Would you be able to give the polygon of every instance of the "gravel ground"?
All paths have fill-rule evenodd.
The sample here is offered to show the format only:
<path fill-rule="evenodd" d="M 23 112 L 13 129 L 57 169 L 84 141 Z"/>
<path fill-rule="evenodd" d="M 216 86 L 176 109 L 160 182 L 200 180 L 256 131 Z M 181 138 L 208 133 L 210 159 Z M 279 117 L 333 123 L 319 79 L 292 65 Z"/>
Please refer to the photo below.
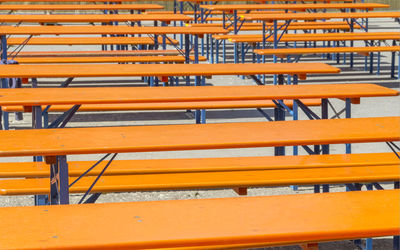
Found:
<path fill-rule="evenodd" d="M 70 127 L 133 125 L 160 124 L 188 124 L 193 123 L 193 114 L 181 111 L 129 112 L 78 113 L 69 124 Z M 322 61 L 341 68 L 342 72 L 338 75 L 312 75 L 306 80 L 299 82 L 308 84 L 319 83 L 373 83 L 399 90 L 400 86 L 400 80 L 390 79 L 390 53 L 382 53 L 382 69 L 380 75 L 370 74 L 364 71 L 364 58 L 356 55 L 354 68 L 350 70 L 349 65 L 337 64 L 331 60 Z M 143 201 L 152 200 L 196 199 L 222 197 L 233 197 L 238 195 L 228 188 L 221 190 L 169 191 L 155 192 L 144 192 L 109 194 L 103 194 L 97 202 Z M 141 153 L 119 154 L 118 159 L 184 158 L 201 157 L 257 156 L 274 154 L 272 148 L 250 148 L 248 149 L 213 150 L 203 150 L 179 152 L 159 152 Z M 352 116 L 354 117 L 399 116 L 400 112 L 400 102 L 399 97 L 367 98 L 362 100 L 360 105 L 353 105 Z M 258 112 L 252 109 L 240 110 L 227 110 L 207 111 L 207 123 L 229 122 L 263 121 L 264 119 Z M 249 188 L 249 196 L 270 195 L 276 195 L 313 192 L 313 188 L 309 186 L 302 186 L 295 192 L 289 187 L 263 188 Z M 33 196 L 18 196 L 14 197 L 0 196 L 0 206 L 27 206 L 33 204 Z M 234 76 L 227 77 L 223 76 L 207 80 L 207 84 L 222 85 L 254 84 L 252 80 Z M 382 19 L 370 20 L 371 31 L 400 31 L 398 23 Z M 369 143 L 367 144 L 353 144 L 353 153 L 368 152 L 388 152 L 389 148 L 383 143 Z M 94 82 L 98 85 L 108 85 L 117 86 L 114 81 L 122 79 L 107 79 L 107 82 L 94 79 L 77 79 L 72 86 L 92 86 Z M 26 47 L 26 50 L 95 50 L 99 47 L 89 46 L 80 48 L 56 46 L 36 47 Z M 344 242 L 322 243 L 320 249 L 356 249 L 357 247 L 349 241 Z M 29 128 L 31 124 L 31 118 L 29 114 L 24 114 L 24 119 L 20 121 L 13 120 L 15 115 L 11 115 L 11 129 Z M 391 240 L 386 238 L 373 241 L 377 249 L 391 249 Z M 98 160 L 100 155 L 79 155 L 69 157 L 68 160 Z M 142 85 L 137 78 L 128 78 L 117 85 L 137 86 Z M 61 79 L 41 80 L 40 86 L 52 86 Z M 331 149 L 331 153 L 344 153 L 344 145 L 334 145 Z M 28 161 L 32 159 L 26 158 L 2 158 L 0 161 Z M 301 61 L 321 61 L 320 57 L 312 56 L 307 56 Z M 333 104 L 339 110 L 343 108 L 344 102 L 336 99 Z M 343 185 L 336 185 L 331 188 L 333 192 L 345 190 Z M 81 195 L 71 195 L 71 203 L 76 203 Z M 279 247 L 267 249 L 301 249 L 297 246 L 291 247 Z M 319 114 L 320 110 L 316 106 L 313 110 Z M 56 117 L 54 113 L 49 119 L 53 119 Z M 292 149 L 288 148 L 288 155 Z M 393 185 L 384 185 L 389 188 Z"/>

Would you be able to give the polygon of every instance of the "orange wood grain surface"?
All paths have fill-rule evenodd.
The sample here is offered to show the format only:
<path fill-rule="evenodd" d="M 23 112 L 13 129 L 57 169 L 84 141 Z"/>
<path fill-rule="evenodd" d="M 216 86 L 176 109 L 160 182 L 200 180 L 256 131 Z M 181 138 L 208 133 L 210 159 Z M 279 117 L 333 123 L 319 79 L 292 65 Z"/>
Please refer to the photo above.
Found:
<path fill-rule="evenodd" d="M 46 246 L 53 249 L 100 248 L 104 249 L 125 248 L 136 249 L 170 247 L 192 247 L 205 248 L 209 246 L 258 244 L 263 245 L 288 245 L 297 243 L 396 235 L 400 229 L 400 215 L 399 190 L 379 190 L 336 193 L 284 195 L 276 196 L 189 200 L 161 201 L 49 206 L 0 208 L 0 215 L 3 225 L 0 229 L 0 244 L 6 249 L 37 249 Z"/>
<path fill-rule="evenodd" d="M 400 141 L 400 117 L 376 117 L 374 118 L 363 118 L 320 120 L 285 121 L 267 122 L 222 123 L 210 124 L 171 125 L 149 126 L 107 127 L 86 128 L 36 129 L 0 131 L 0 157 L 17 156 L 43 156 L 81 154 L 163 151 L 213 149 L 263 147 L 324 144 L 354 143 Z"/>

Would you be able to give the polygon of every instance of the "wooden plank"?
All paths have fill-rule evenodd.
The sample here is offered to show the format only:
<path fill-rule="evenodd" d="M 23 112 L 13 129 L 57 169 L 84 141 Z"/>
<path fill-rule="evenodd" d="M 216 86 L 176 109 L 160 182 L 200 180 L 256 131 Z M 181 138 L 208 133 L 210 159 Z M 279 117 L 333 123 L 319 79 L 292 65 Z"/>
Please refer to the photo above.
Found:
<path fill-rule="evenodd" d="M 47 77 L 51 78 L 64 77 L 106 77 L 129 76 L 200 76 L 227 75 L 245 75 L 268 74 L 297 74 L 302 75 L 328 73 L 339 73 L 341 69 L 322 63 L 281 63 L 277 64 L 273 63 L 256 64 L 250 63 L 240 64 L 228 63 L 226 64 L 167 64 L 156 68 L 152 65 L 141 64 L 137 65 L 123 64 L 105 64 L 100 67 L 96 64 L 74 65 L 75 64 L 63 65 L 0 65 L 0 78 L 29 78 L 34 77 L 38 78 Z"/>
<path fill-rule="evenodd" d="M 253 21 L 260 20 L 264 21 L 279 20 L 310 20 L 323 19 L 346 18 L 396 18 L 400 17 L 400 12 L 341 12 L 333 13 L 299 13 L 277 14 L 244 14 L 239 17 L 244 20 Z"/>
<path fill-rule="evenodd" d="M 369 32 L 367 33 L 341 33 L 309 34 L 290 34 L 282 36 L 279 42 L 314 41 L 340 41 L 369 40 L 400 40 L 400 32 Z M 233 35 L 229 36 L 218 36 L 219 39 L 223 38 L 227 39 L 232 42 L 262 42 L 262 35 Z M 269 42 L 273 42 L 273 38 L 268 38 L 267 41 Z"/>
<path fill-rule="evenodd" d="M 363 9 L 372 10 L 375 8 L 387 8 L 390 6 L 386 4 L 372 3 L 327 3 L 329 4 L 323 3 L 317 3 L 315 4 L 228 4 L 222 5 L 224 4 L 218 5 L 200 5 L 200 8 L 211 10 L 227 11 L 238 10 L 260 10 L 264 9 L 269 10 L 296 10 L 319 9 Z"/>
<path fill-rule="evenodd" d="M 0 214 L 3 225 L 0 229 L 0 243 L 6 249 L 38 249 L 45 246 L 52 249 L 67 248 L 94 248 L 111 249 L 122 246 L 133 249 L 172 247 L 191 247 L 222 246 L 227 244 L 282 245 L 311 242 L 395 235 L 400 231 L 400 215 L 399 190 L 381 190 L 377 191 L 367 191 L 319 194 L 310 194 L 213 199 L 139 202 L 72 205 L 0 208 Z"/>
<path fill-rule="evenodd" d="M 72 51 L 23 51 L 19 52 L 17 56 L 18 58 L 25 57 L 37 57 L 41 56 L 42 57 L 57 56 L 61 57 L 84 56 L 134 56 L 153 55 L 151 56 L 158 55 L 182 55 L 176 50 L 130 50 L 116 51 L 118 50 L 110 51 L 102 51 L 98 50 L 92 51 L 76 51 L 70 50 Z"/>
<path fill-rule="evenodd" d="M 0 89 L 0 105 L 14 105 L 31 106 L 61 104 L 98 104 L 121 103 L 144 103 L 167 102 L 190 102 L 213 101 L 265 100 L 327 98 L 357 98 L 366 97 L 395 96 L 399 95 L 399 91 L 373 84 L 323 84 L 317 85 L 313 84 L 301 85 L 231 86 L 194 86 L 154 88 L 142 87 L 118 87 L 66 88 L 61 90 L 57 88 L 44 88 L 36 89 L 28 88 L 6 89 Z"/>
<path fill-rule="evenodd" d="M 275 103 L 271 100 L 242 100 L 238 101 L 212 101 L 190 102 L 177 102 L 145 103 L 134 103 L 112 104 L 83 104 L 77 111 L 104 111 L 147 110 L 177 110 L 200 109 L 225 109 L 248 108 L 272 108 L 276 107 Z M 72 105 L 52 105 L 48 111 L 51 112 L 64 112 L 72 108 Z M 22 106 L 2 106 L 1 109 L 8 112 L 29 112 Z M 306 106 L 321 106 L 321 99 L 300 99 Z M 285 106 L 286 104 L 290 109 L 293 105 L 293 101 L 284 100 Z M 42 109 L 44 109 L 48 106 L 43 106 Z"/>
<path fill-rule="evenodd" d="M 400 161 L 394 153 L 365 153 L 361 154 L 316 155 L 296 156 L 272 156 L 250 157 L 197 158 L 179 159 L 157 159 L 135 160 L 114 160 L 103 175 L 121 175 L 144 174 L 179 173 L 211 172 L 224 171 L 277 170 L 303 169 L 326 168 L 350 168 L 376 166 L 398 166 Z M 50 173 L 50 166 L 43 162 L 9 162 L 5 163 L 0 163 L 0 178 L 37 177 L 48 177 Z M 69 176 L 74 177 L 79 176 L 92 166 L 94 165 L 95 161 L 68 161 Z M 108 162 L 105 161 L 88 173 L 87 176 L 97 176 Z"/>
<path fill-rule="evenodd" d="M 163 63 L 161 62 L 170 63 L 184 63 L 186 60 L 184 56 L 122 56 L 118 57 L 114 56 L 106 57 L 108 56 L 98 56 L 80 57 L 74 56 L 76 57 L 31 57 L 13 58 L 20 64 L 36 64 L 71 63 L 123 63 L 127 62 L 136 63 Z M 207 59 L 201 55 L 198 59 L 200 61 L 206 61 Z M 190 56 L 191 60 L 195 60 L 193 56 Z"/>
<path fill-rule="evenodd" d="M 193 18 L 182 14 L 114 14 L 110 15 L 100 14 L 54 14 L 50 15 L 46 14 L 35 14 L 31 15 L 27 14 L 19 15 L 0 15 L 0 22 L 5 23 L 17 23 L 24 22 L 45 23 L 82 22 L 92 22 L 90 23 L 107 22 L 115 21 L 122 22 L 152 21 L 164 21 L 162 22 L 181 21 L 188 22 L 194 19 Z"/>
<path fill-rule="evenodd" d="M 13 11 L 39 10 L 142 10 L 157 9 L 161 9 L 165 8 L 161 5 L 155 4 L 89 4 L 91 5 L 85 4 L 29 4 L 25 5 L 17 4 L 8 4 L 6 5 L 0 5 L 0 10 Z"/>
<path fill-rule="evenodd" d="M 331 53 L 341 53 L 352 52 L 356 53 L 375 52 L 387 52 L 400 51 L 400 46 L 373 46 L 369 47 L 336 47 L 314 48 L 300 48 L 278 49 L 260 49 L 254 50 L 254 53 L 262 55 L 272 55 L 281 54 L 285 55 L 300 54 L 308 54 Z"/>
<path fill-rule="evenodd" d="M 17 156 L 45 156 L 81 154 L 164 151 L 213 149 L 263 147 L 304 145 L 325 144 L 354 143 L 399 141 L 400 137 L 400 117 L 377 117 L 375 118 L 358 118 L 346 119 L 258 122 L 207 124 L 173 125 L 121 127 L 74 128 L 54 129 L 37 129 L 6 131 L 0 131 L 0 157 Z"/>
<path fill-rule="evenodd" d="M 125 45 L 133 45 L 150 44 L 154 44 L 155 39 L 148 37 L 33 37 L 28 40 L 25 38 L 17 37 L 7 38 L 7 45 L 19 45 L 23 44 L 30 45 L 105 45 L 103 44 L 110 45 L 114 44 Z M 170 38 L 165 40 L 167 44 L 172 44 L 171 41 L 176 44 L 180 44 L 177 40 Z M 163 38 L 159 36 L 158 41 L 160 44 L 163 42 Z"/>
<path fill-rule="evenodd" d="M 0 35 L 56 35 L 85 34 L 87 35 L 92 34 L 119 34 L 123 35 L 132 34 L 155 34 L 159 35 L 174 34 L 190 34 L 194 35 L 211 34 L 226 34 L 228 31 L 222 28 L 216 27 L 211 28 L 209 27 L 205 28 L 201 27 L 174 27 L 170 26 L 158 27 L 147 27 L 115 26 L 80 26 L 20 26 L 16 27 L 12 26 L 0 26 Z"/>
<path fill-rule="evenodd" d="M 358 167 L 311 168 L 295 169 L 261 170 L 251 171 L 249 170 L 237 171 L 177 173 L 153 174 L 125 175 L 102 176 L 93 188 L 91 193 L 129 192 L 144 191 L 179 190 L 208 189 L 237 188 L 244 187 L 271 187 L 295 185 L 315 185 L 328 184 L 391 182 L 398 181 L 400 178 L 399 163 L 395 165 Z M 10 179 L 0 180 L 0 195 L 41 195 L 50 193 L 50 178 L 30 178 L 28 179 Z M 82 178 L 69 189 L 69 193 L 85 193 L 94 182 L 97 176 L 93 176 Z M 76 178 L 70 178 L 69 183 L 73 182 Z"/>

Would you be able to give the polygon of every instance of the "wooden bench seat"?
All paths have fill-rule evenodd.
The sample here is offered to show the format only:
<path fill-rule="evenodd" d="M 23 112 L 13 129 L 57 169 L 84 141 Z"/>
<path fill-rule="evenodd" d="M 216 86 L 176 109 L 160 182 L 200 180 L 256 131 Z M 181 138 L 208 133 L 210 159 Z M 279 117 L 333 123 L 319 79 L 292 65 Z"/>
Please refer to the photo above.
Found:
<path fill-rule="evenodd" d="M 400 40 L 400 32 L 384 32 L 352 33 L 346 32 L 348 33 L 342 33 L 304 34 L 286 34 L 281 37 L 280 42 L 293 42 L 316 41 L 341 41 L 364 40 Z M 262 35 L 255 34 L 253 35 L 217 35 L 212 37 L 217 40 L 221 40 L 226 39 L 232 42 L 240 43 L 242 42 L 251 43 L 255 43 L 262 42 Z M 273 42 L 273 38 L 269 37 L 271 38 L 266 39 L 267 42 Z"/>
<path fill-rule="evenodd" d="M 97 3 L 99 4 L 12 4 L 0 5 L 0 10 L 13 11 L 23 11 L 38 10 L 42 10 L 46 11 L 47 10 L 51 11 L 58 10 L 70 10 L 77 11 L 100 10 L 133 10 L 146 11 L 152 9 L 161 9 L 165 8 L 161 5 L 155 4 L 103 4 Z"/>
<path fill-rule="evenodd" d="M 176 110 L 199 109 L 225 109 L 248 108 L 273 108 L 277 106 L 270 100 L 241 100 L 239 101 L 212 101 L 190 102 L 146 103 L 108 104 L 87 104 L 80 107 L 78 111 L 84 112 L 99 111 L 115 111 L 138 110 Z M 64 112 L 73 107 L 69 105 L 52 105 L 48 111 L 51 112 Z M 2 106 L 2 111 L 13 112 L 21 112 L 28 111 L 22 106 Z M 308 106 L 321 106 L 321 99 L 302 99 L 303 103 Z M 294 105 L 291 101 L 285 101 L 284 103 L 290 108 Z M 42 109 L 47 108 L 44 105 Z"/>
<path fill-rule="evenodd" d="M 88 56 L 153 56 L 157 55 L 172 56 L 181 55 L 180 52 L 174 49 L 175 50 L 114 50 L 102 51 L 98 50 L 94 51 L 23 51 L 19 52 L 17 56 L 18 58 L 27 57 L 54 57 L 59 56 L 57 57 Z M 12 56 L 10 53 L 8 57 Z M 182 53 L 185 53 L 184 49 Z M 190 54 L 193 55 L 193 53 Z"/>
<path fill-rule="evenodd" d="M 11 23 L 78 23 L 86 23 L 119 22 L 128 22 L 151 21 L 158 21 L 168 23 L 175 21 L 179 21 L 188 22 L 193 20 L 193 18 L 186 15 L 180 14 L 114 14 L 110 15 L 100 14 L 58 14 L 54 15 L 42 14 L 5 15 L 4 15 L 0 14 L 0 22 L 8 24 Z"/>
<path fill-rule="evenodd" d="M 384 34 L 387 32 L 370 32 L 366 33 L 336 33 L 314 34 L 291 34 L 283 35 L 279 42 L 293 42 L 330 41 L 366 41 L 375 40 L 379 41 L 390 40 L 400 40 L 400 33 L 395 32 L 391 34 Z M 262 43 L 262 35 L 236 35 L 232 35 L 229 37 L 218 37 L 221 38 L 227 39 L 231 42 L 236 43 Z M 268 42 L 273 42 L 273 38 L 269 38 L 265 40 Z"/>
<path fill-rule="evenodd" d="M 152 26 L 137 26 L 133 27 L 129 26 L 112 26 L 108 25 L 104 26 L 76 25 L 72 26 L 0 26 L 0 35 L 34 35 L 32 36 L 41 35 L 80 35 L 78 34 L 86 35 L 105 34 L 124 35 L 141 34 L 145 35 L 150 34 L 157 35 L 180 34 L 198 35 L 200 36 L 206 34 L 224 34 L 229 32 L 221 28 L 215 27 L 201 28 L 203 27 L 188 27 L 160 26 L 156 27 Z"/>
<path fill-rule="evenodd" d="M 112 163 L 104 174 L 105 176 L 112 175 L 129 175 L 152 174 L 183 173 L 247 171 L 267 170 L 312 169 L 316 168 L 325 169 L 330 168 L 339 169 L 364 167 L 391 166 L 399 165 L 399 160 L 394 153 L 363 153 L 361 154 L 314 155 L 292 156 L 272 156 L 250 157 L 195 158 L 181 159 L 157 159 L 135 160 L 116 160 Z M 5 163 L 0 163 L 0 178 L 20 178 L 27 177 L 31 178 L 48 177 L 50 172 L 50 166 L 44 162 L 9 162 Z M 68 161 L 69 176 L 74 177 L 78 177 L 94 164 L 94 161 Z M 106 163 L 102 162 L 99 166 L 88 173 L 87 176 L 97 176 L 100 172 Z"/>
<path fill-rule="evenodd" d="M 18 45 L 22 44 L 31 45 L 154 45 L 154 39 L 149 37 L 31 37 L 26 43 L 26 38 L 7 38 L 7 45 Z M 176 45 L 180 43 L 176 40 L 171 38 L 166 40 L 166 44 L 171 45 Z M 163 43 L 163 38 L 158 36 L 158 43 L 161 44 Z"/>
<path fill-rule="evenodd" d="M 363 55 L 367 55 L 371 52 L 395 52 L 400 51 L 400 46 L 371 46 L 369 47 L 336 47 L 314 48 L 291 48 L 285 49 L 287 48 L 277 49 L 260 49 L 254 50 L 254 53 L 261 55 L 276 55 L 280 56 L 295 55 L 310 54 L 333 53 L 351 53 L 349 52 L 359 53 Z"/>
<path fill-rule="evenodd" d="M 20 249 L 24 248 L 37 249 L 45 246 L 53 249 L 66 248 L 84 248 L 89 246 L 93 248 L 112 249 L 122 246 L 133 249 L 164 248 L 221 248 L 225 246 L 261 246 L 290 245 L 308 242 L 328 241 L 396 235 L 400 229 L 400 206 L 398 200 L 400 190 L 380 190 L 378 191 L 368 191 L 270 196 L 189 200 L 160 201 L 52 206 L 0 208 L 3 226 L 0 230 L 0 244 L 7 249 Z"/>
<path fill-rule="evenodd" d="M 98 56 L 80 57 L 76 56 L 70 57 L 17 57 L 13 59 L 20 64 L 45 64 L 68 63 L 130 63 L 184 63 L 186 60 L 184 56 L 177 55 L 175 56 Z M 199 56 L 197 60 L 206 62 L 207 58 L 203 56 Z M 190 60 L 194 61 L 195 60 L 194 56 L 190 56 Z"/>
<path fill-rule="evenodd" d="M 324 24 L 321 22 L 318 23 L 322 23 L 322 25 L 316 24 L 308 24 L 308 22 L 297 23 L 295 22 L 296 25 L 289 25 L 287 29 L 288 30 L 330 30 L 334 29 L 345 30 L 350 30 L 350 26 L 346 23 L 342 24 L 328 24 L 330 23 Z M 263 25 L 258 23 L 245 23 L 241 26 L 240 30 L 243 31 L 250 31 L 254 30 L 259 31 L 263 29 Z M 190 24 L 187 26 L 200 27 L 223 27 L 222 23 L 201 23 L 197 24 Z M 227 29 L 230 31 L 234 31 L 234 26 L 233 28 L 232 26 Z M 354 28 L 357 29 L 362 28 L 358 25 L 355 25 Z M 272 27 L 269 25 L 265 27 L 267 28 L 267 29 Z"/>
<path fill-rule="evenodd" d="M 276 64 L 272 63 L 256 64 L 247 63 L 243 64 L 228 63 L 226 64 L 167 64 L 162 67 L 157 67 L 147 64 L 105 64 L 100 67 L 96 64 L 83 64 L 79 65 L 73 64 L 65 64 L 31 65 L 0 65 L 0 78 L 40 78 L 77 77 L 98 77 L 139 76 L 137 77 L 150 76 L 164 77 L 173 76 L 202 76 L 225 75 L 245 75 L 268 74 L 298 74 L 301 80 L 309 74 L 334 73 L 339 73 L 341 69 L 322 63 L 284 63 Z"/>
<path fill-rule="evenodd" d="M 300 185 L 340 184 L 349 183 L 394 182 L 400 179 L 399 160 L 394 153 L 374 155 L 370 154 L 353 156 L 337 155 L 332 157 L 327 155 L 314 157 L 306 156 L 291 156 L 287 160 L 285 156 L 275 157 L 212 159 L 177 159 L 162 161 L 163 160 L 137 161 L 124 161 L 119 165 L 120 161 L 114 162 L 117 171 L 110 170 L 110 173 L 102 177 L 92 190 L 93 193 L 121 192 L 168 190 L 228 188 Z M 50 192 L 50 178 L 9 179 L 0 180 L 0 195 L 33 195 L 46 194 Z M 70 188 L 70 193 L 83 193 L 87 191 L 97 176 L 83 178 Z M 80 165 L 79 171 L 75 170 L 75 175 L 82 174 L 91 164 L 79 163 L 72 163 L 70 168 L 80 164 L 87 167 L 85 169 Z M 38 169 L 37 163 L 31 163 L 25 171 L 37 178 L 34 169 Z M 380 161 L 384 165 L 368 163 L 368 157 L 384 156 Z M 50 171 L 49 166 L 40 166 L 40 175 L 49 175 Z M 352 162 L 352 158 L 357 160 L 364 159 L 365 165 L 360 162 Z M 297 165 L 288 166 L 287 162 L 297 162 Z M 99 174 L 98 170 L 90 175 Z M 126 175 L 115 175 L 119 172 Z M 325 167 L 326 162 L 332 164 Z M 76 179 L 71 177 L 70 183 Z M 226 169 L 220 172 L 216 169 Z M 272 161 L 275 165 L 268 165 Z M 194 162 L 194 166 L 187 165 Z M 158 165 L 149 165 L 153 162 Z M 277 160 L 282 160 L 278 165 Z M 233 161 L 237 164 L 230 165 Z M 14 164 L 18 169 L 18 163 Z M 172 165 L 177 162 L 178 166 Z M 185 167 L 189 170 L 184 172 Z M 140 162 L 145 163 L 140 166 Z M 199 163 L 204 164 L 199 167 Z M 320 166 L 311 165 L 313 163 Z M 135 169 L 135 165 L 139 167 Z"/>
<path fill-rule="evenodd" d="M 301 13 L 274 14 L 244 14 L 239 17 L 242 19 L 248 21 L 266 21 L 270 22 L 276 20 L 282 21 L 284 20 L 288 21 L 289 20 L 318 20 L 341 19 L 350 19 L 373 18 L 396 18 L 400 17 L 400 11 L 384 12 L 378 12 L 374 11 L 372 12 L 337 12 Z"/>

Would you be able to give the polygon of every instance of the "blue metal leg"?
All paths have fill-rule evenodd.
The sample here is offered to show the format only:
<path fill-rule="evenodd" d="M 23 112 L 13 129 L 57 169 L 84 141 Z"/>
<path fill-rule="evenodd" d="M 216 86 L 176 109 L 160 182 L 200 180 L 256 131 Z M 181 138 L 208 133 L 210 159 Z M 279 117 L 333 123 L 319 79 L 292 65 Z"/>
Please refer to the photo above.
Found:
<path fill-rule="evenodd" d="M 1 41 L 1 47 L 2 51 L 1 55 L 1 59 L 3 62 L 7 62 L 8 51 L 7 50 L 7 40 L 5 35 L 3 35 L 0 37 Z M 9 116 L 8 112 L 2 112 L 0 111 L 1 112 L 0 115 L 2 115 L 3 123 L 3 128 L 4 130 L 8 130 L 9 128 Z M 1 88 L 8 88 L 8 79 L 4 78 L 2 78 L 1 81 Z M 1 111 L 1 107 L 0 109 Z"/>
<path fill-rule="evenodd" d="M 284 121 L 285 119 L 285 109 L 280 106 L 278 106 L 274 108 L 275 120 L 276 121 Z M 275 154 L 276 156 L 281 155 L 285 155 L 285 147 L 275 147 Z M 279 75 L 279 80 L 278 84 L 281 85 L 283 85 L 284 81 L 284 77 L 283 75 Z"/>
<path fill-rule="evenodd" d="M 321 118 L 324 119 L 328 119 L 328 100 L 326 99 L 322 99 L 321 108 Z M 329 145 L 322 145 L 322 154 L 329 154 Z M 322 184 L 323 192 L 329 192 L 329 184 L 324 184 L 323 186 Z"/>
<path fill-rule="evenodd" d="M 68 166 L 66 156 L 56 156 L 56 159 L 52 159 L 55 161 L 51 163 L 50 180 L 51 178 L 50 187 L 50 205 L 59 204 L 69 204 L 69 193 L 68 170 Z"/>

